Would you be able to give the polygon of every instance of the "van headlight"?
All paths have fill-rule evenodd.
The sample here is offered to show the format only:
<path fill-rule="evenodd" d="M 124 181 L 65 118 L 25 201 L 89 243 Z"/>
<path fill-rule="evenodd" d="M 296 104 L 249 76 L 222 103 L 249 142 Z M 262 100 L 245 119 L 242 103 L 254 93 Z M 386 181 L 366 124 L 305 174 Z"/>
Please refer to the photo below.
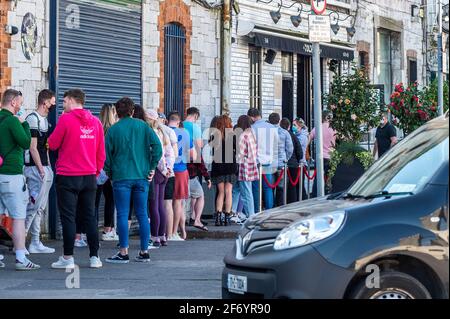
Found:
<path fill-rule="evenodd" d="M 323 214 L 299 221 L 283 229 L 277 237 L 274 246 L 274 250 L 282 250 L 307 245 L 322 240 L 331 236 L 339 230 L 343 224 L 345 219 L 345 211 L 338 211 L 326 214 Z"/>

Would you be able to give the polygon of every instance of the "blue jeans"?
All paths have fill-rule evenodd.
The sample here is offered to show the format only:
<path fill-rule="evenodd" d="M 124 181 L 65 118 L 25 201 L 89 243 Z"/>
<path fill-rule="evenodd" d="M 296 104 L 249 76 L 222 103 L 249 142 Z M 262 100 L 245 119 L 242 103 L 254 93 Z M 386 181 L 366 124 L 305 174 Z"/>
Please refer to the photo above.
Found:
<path fill-rule="evenodd" d="M 247 217 L 249 217 L 255 214 L 255 203 L 253 199 L 253 193 L 252 186 L 253 182 L 239 181 L 234 184 L 233 191 L 233 211 L 237 213 L 240 199 L 244 205 L 244 212 Z"/>
<path fill-rule="evenodd" d="M 270 188 L 267 184 L 263 177 L 263 191 L 264 209 L 266 210 L 270 209 L 274 207 L 274 194 L 273 189 Z M 252 183 L 252 188 L 254 203 L 255 212 L 259 214 L 259 181 L 255 181 L 253 182 Z M 266 177 L 270 184 L 272 184 L 275 182 L 274 178 L 274 174 L 267 174 Z"/>
<path fill-rule="evenodd" d="M 128 248 L 129 246 L 128 242 L 129 238 L 128 221 L 128 216 L 130 208 L 130 200 L 133 199 L 134 210 L 139 223 L 140 239 L 140 246 L 142 251 L 147 251 L 150 235 L 150 225 L 148 219 L 147 206 L 149 187 L 149 182 L 146 180 L 122 180 L 120 181 L 113 182 L 114 198 L 117 211 L 117 227 L 119 238 L 120 248 Z"/>

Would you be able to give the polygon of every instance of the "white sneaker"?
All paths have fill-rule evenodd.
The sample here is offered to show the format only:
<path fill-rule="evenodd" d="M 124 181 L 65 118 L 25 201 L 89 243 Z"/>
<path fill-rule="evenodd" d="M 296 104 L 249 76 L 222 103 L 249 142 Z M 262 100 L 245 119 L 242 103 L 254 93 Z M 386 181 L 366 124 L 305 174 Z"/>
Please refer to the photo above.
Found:
<path fill-rule="evenodd" d="M 64 257 L 62 256 L 60 256 L 57 262 L 52 263 L 51 267 L 54 269 L 74 269 L 75 267 L 74 258 L 72 257 L 68 259 L 64 259 Z"/>
<path fill-rule="evenodd" d="M 93 257 L 90 257 L 90 268 L 101 268 L 103 265 L 99 257 L 95 256 L 91 256 Z"/>
<path fill-rule="evenodd" d="M 172 238 L 168 240 L 175 241 L 184 241 L 186 240 L 182 239 L 178 233 L 175 233 L 172 237 Z"/>
<path fill-rule="evenodd" d="M 26 258 L 23 258 L 25 259 L 21 262 L 17 260 L 16 259 L 16 263 L 15 267 L 17 271 L 27 271 L 36 270 L 41 268 L 39 265 L 35 264 Z"/>
<path fill-rule="evenodd" d="M 55 249 L 48 247 L 47 247 L 41 242 L 37 243 L 39 244 L 32 243 L 30 244 L 28 249 L 30 253 L 35 254 L 51 254 L 55 252 Z"/>
<path fill-rule="evenodd" d="M 119 239 L 119 237 L 115 231 L 109 231 L 111 232 L 102 233 L 102 235 L 101 237 L 102 241 L 118 241 Z"/>
<path fill-rule="evenodd" d="M 1 262 L 4 258 L 4 257 L 1 253 L 0 255 L 0 260 Z"/>
<path fill-rule="evenodd" d="M 80 248 L 87 247 L 88 245 L 85 240 L 81 239 L 76 239 L 74 245 L 76 247 Z"/>

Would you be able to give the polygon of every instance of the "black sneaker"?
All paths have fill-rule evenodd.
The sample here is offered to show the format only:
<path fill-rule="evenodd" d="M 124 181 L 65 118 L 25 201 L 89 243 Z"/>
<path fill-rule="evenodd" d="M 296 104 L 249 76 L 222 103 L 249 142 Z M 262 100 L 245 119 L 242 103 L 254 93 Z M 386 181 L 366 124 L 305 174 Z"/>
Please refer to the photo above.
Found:
<path fill-rule="evenodd" d="M 159 248 L 161 247 L 161 242 L 155 241 L 154 243 L 153 241 L 153 246 Z"/>
<path fill-rule="evenodd" d="M 135 256 L 135 261 L 138 262 L 150 262 L 150 258 L 149 253 L 145 253 L 139 252 L 139 254 L 136 258 Z"/>
<path fill-rule="evenodd" d="M 104 260 L 108 263 L 123 264 L 129 263 L 129 258 L 128 254 L 126 255 L 121 255 L 121 254 L 119 251 L 117 254 L 111 257 L 105 259 L 107 260 Z"/>

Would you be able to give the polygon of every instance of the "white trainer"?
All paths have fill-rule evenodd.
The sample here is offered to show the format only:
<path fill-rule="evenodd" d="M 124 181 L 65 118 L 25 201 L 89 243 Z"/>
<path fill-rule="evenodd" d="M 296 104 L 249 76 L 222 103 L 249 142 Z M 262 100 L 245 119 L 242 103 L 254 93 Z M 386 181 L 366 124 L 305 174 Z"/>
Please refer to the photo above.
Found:
<path fill-rule="evenodd" d="M 0 255 L 0 260 L 1 262 L 4 258 L 4 257 L 1 253 Z"/>
<path fill-rule="evenodd" d="M 103 265 L 99 257 L 95 256 L 91 256 L 93 257 L 90 257 L 90 268 L 101 268 Z"/>
<path fill-rule="evenodd" d="M 111 232 L 102 233 L 102 235 L 101 237 L 102 241 L 118 241 L 119 239 L 119 237 L 115 231 L 109 231 Z"/>
<path fill-rule="evenodd" d="M 28 250 L 30 253 L 35 254 L 51 254 L 55 252 L 55 249 L 46 246 L 41 242 L 37 243 L 30 243 Z"/>
<path fill-rule="evenodd" d="M 37 270 L 41 268 L 39 265 L 35 264 L 26 258 L 24 258 L 23 262 L 16 260 L 16 264 L 15 267 L 17 271 L 26 271 Z"/>
<path fill-rule="evenodd" d="M 173 234 L 172 238 L 168 240 L 175 241 L 185 241 L 183 238 L 182 239 L 178 233 L 174 233 L 176 234 Z"/>
<path fill-rule="evenodd" d="M 62 256 L 60 256 L 57 262 L 52 263 L 51 267 L 54 269 L 74 269 L 75 267 L 74 258 L 72 257 L 68 259 L 64 259 L 64 257 Z"/>
<path fill-rule="evenodd" d="M 85 240 L 81 239 L 75 239 L 74 246 L 80 248 L 87 247 L 88 245 Z"/>

